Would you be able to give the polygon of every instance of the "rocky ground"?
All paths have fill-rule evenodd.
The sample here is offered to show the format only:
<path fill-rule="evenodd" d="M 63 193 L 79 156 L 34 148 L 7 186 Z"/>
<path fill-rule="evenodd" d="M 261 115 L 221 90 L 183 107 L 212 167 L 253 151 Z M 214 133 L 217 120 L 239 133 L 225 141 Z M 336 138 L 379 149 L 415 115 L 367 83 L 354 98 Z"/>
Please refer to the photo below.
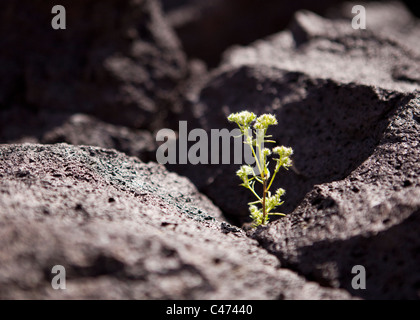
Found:
<path fill-rule="evenodd" d="M 5 298 L 64 298 L 183 299 L 276 299 L 280 297 L 292 299 L 328 298 L 343 299 L 352 297 L 343 290 L 329 289 L 308 281 L 294 272 L 280 267 L 280 262 L 251 239 L 241 230 L 224 222 L 220 211 L 186 179 L 166 170 L 160 165 L 152 163 L 146 164 L 113 150 L 71 146 L 66 144 L 46 145 L 23 144 L 1 146 L 0 193 L 1 215 L 0 240 L 2 244 L 0 274 L 0 297 Z M 51 270 L 54 265 L 64 265 L 67 275 L 67 289 L 57 293 L 51 286 Z"/>
<path fill-rule="evenodd" d="M 351 29 L 351 3 L 295 1 L 293 6 L 281 1 L 268 1 L 259 7 L 249 1 L 161 1 L 151 0 L 61 1 L 67 10 L 68 31 L 53 31 L 50 26 L 52 1 L 28 1 L 4 1 L 0 13 L 0 168 L 0 298 L 77 299 L 420 299 L 420 239 L 417 232 L 420 225 L 420 21 L 401 3 L 367 3 L 367 30 Z M 282 209 L 288 216 L 256 229 L 247 229 L 249 193 L 238 186 L 237 165 L 172 165 L 165 167 L 155 162 L 156 132 L 162 128 L 178 129 L 178 120 L 188 120 L 188 128 L 216 129 L 233 128 L 226 120 L 228 113 L 244 110 L 275 113 L 280 125 L 271 131 L 276 142 L 294 148 L 294 168 L 281 174 L 277 184 L 287 190 Z M 67 290 L 57 291 L 51 287 L 53 265 L 64 265 L 67 273 Z M 356 290 L 351 286 L 355 264 L 365 266 L 367 290 Z"/>

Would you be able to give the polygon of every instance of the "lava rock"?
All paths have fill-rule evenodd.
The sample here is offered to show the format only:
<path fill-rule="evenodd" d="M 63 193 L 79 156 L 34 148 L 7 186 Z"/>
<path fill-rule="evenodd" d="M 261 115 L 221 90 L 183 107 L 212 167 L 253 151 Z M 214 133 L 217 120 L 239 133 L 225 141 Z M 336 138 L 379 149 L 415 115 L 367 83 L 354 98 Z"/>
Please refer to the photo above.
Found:
<path fill-rule="evenodd" d="M 169 115 L 177 112 L 180 106 L 180 84 L 188 75 L 188 66 L 182 50 L 177 38 L 163 17 L 159 2 L 154 0 L 112 0 L 100 1 L 64 0 L 59 3 L 66 8 L 66 30 L 54 30 L 51 26 L 52 15 L 50 10 L 57 4 L 53 1 L 27 0 L 19 2 L 4 0 L 0 12 L 0 36 L 2 49 L 0 55 L 0 110 L 1 114 L 0 121 L 2 142 L 7 141 L 4 137 L 10 135 L 9 131 L 14 130 L 14 140 L 24 135 L 19 129 L 33 123 L 36 128 L 38 112 L 55 113 L 86 113 L 113 124 L 127 126 L 133 128 L 152 128 L 161 127 Z M 42 117 L 38 122 L 45 121 Z"/>
<path fill-rule="evenodd" d="M 231 113 L 247 110 L 260 114 L 268 112 L 276 115 L 280 125 L 268 130 L 278 144 L 294 147 L 294 166 L 290 171 L 280 171 L 277 186 L 286 189 L 285 203 L 280 210 L 286 213 L 292 212 L 315 185 L 344 179 L 370 157 L 383 136 L 397 110 L 408 107 L 418 94 L 419 83 L 412 76 L 409 81 L 395 76 L 395 69 L 404 62 L 406 74 L 416 74 L 420 58 L 412 48 L 418 42 L 403 46 L 404 40 L 411 41 L 413 32 L 407 32 L 406 39 L 401 32 L 399 40 L 395 40 L 395 35 L 388 36 L 373 30 L 352 30 L 350 20 L 328 20 L 308 12 L 298 12 L 291 29 L 257 42 L 250 46 L 233 48 L 226 53 L 224 63 L 208 76 L 203 84 L 194 88 L 190 94 L 191 113 L 184 116 L 193 127 L 204 128 L 208 133 L 211 129 L 234 128 L 225 118 Z M 210 165 L 184 166 L 178 165 L 170 168 L 188 177 L 219 206 L 231 221 L 241 225 L 248 217 L 247 203 L 254 200 L 247 189 L 239 187 L 240 179 L 234 174 L 239 165 Z M 418 24 L 412 24 L 413 29 L 418 31 Z"/>
<path fill-rule="evenodd" d="M 223 222 L 220 211 L 186 179 L 165 170 L 162 165 L 142 163 L 137 159 L 112 150 L 84 146 L 78 147 L 65 144 L 47 145 L 0 145 L 0 261 L 0 298 L 5 299 L 232 299 L 351 299 L 350 295 L 342 290 L 323 288 L 317 284 L 306 280 L 289 270 L 280 268 L 276 258 L 259 247 L 256 241 L 246 236 L 244 232 Z M 53 278 L 52 269 L 57 264 L 66 269 L 66 290 L 54 290 L 50 284 Z"/>
<path fill-rule="evenodd" d="M 296 14 L 289 31 L 282 32 L 243 48 L 235 47 L 226 52 L 223 64 L 227 67 L 258 64 L 295 72 L 302 72 L 314 78 L 330 79 L 342 83 L 356 83 L 404 92 L 410 92 L 419 88 L 418 69 L 420 53 L 420 48 L 416 40 L 420 34 L 420 20 L 411 16 L 409 12 L 400 8 L 407 18 L 403 28 L 400 21 L 395 22 L 394 13 L 394 7 L 385 5 L 382 9 L 378 4 L 372 8 L 366 5 L 367 18 L 371 25 L 365 30 L 353 30 L 350 19 L 344 20 L 336 20 L 326 19 L 308 11 L 301 11 Z M 388 16 L 383 13 L 380 17 L 372 16 L 371 12 L 389 12 Z M 403 69 L 408 76 L 403 77 L 401 73 Z"/>
<path fill-rule="evenodd" d="M 76 114 L 71 116 L 61 125 L 52 129 L 44 134 L 40 141 L 42 144 L 67 143 L 77 145 L 86 145 L 118 150 L 128 155 L 135 156 L 145 162 L 155 160 L 155 155 L 156 143 L 153 136 L 149 131 L 132 129 L 127 127 L 114 125 L 101 121 L 91 116 L 83 114 Z"/>
<path fill-rule="evenodd" d="M 177 33 L 189 57 L 201 59 L 211 67 L 215 67 L 219 64 L 222 53 L 230 46 L 238 44 L 246 45 L 256 40 L 280 31 L 286 27 L 292 19 L 295 12 L 304 9 L 321 14 L 326 13 L 327 9 L 344 1 L 341 0 L 312 1 L 306 0 L 289 1 L 267 0 L 258 2 L 250 0 L 184 0 L 180 1 L 162 0 L 164 10 L 169 23 Z"/>
<path fill-rule="evenodd" d="M 419 120 L 420 98 L 412 100 L 408 105 L 399 108 L 384 132 L 382 137 L 370 156 L 345 178 L 315 186 L 293 213 L 286 218 L 272 223 L 268 227 L 250 231 L 251 235 L 260 241 L 261 245 L 278 256 L 282 264 L 304 276 L 327 287 L 344 288 L 354 295 L 367 299 L 420 299 L 419 287 L 420 275 L 418 271 L 420 241 L 418 235 L 420 224 L 420 171 L 419 158 L 420 124 Z M 366 269 L 366 290 L 356 290 L 352 286 L 352 268 L 358 264 Z"/>

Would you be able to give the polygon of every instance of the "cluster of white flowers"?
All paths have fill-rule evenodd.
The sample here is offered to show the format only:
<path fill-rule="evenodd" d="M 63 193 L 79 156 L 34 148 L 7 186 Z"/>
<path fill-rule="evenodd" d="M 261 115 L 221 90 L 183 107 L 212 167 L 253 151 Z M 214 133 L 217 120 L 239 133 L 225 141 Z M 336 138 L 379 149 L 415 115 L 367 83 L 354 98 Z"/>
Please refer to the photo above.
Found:
<path fill-rule="evenodd" d="M 237 176 L 241 178 L 245 187 L 248 187 L 250 184 L 249 176 L 253 176 L 255 175 L 254 171 L 252 167 L 248 165 L 244 165 L 240 167 L 240 168 L 236 173 Z"/>
<path fill-rule="evenodd" d="M 267 219 L 268 218 L 264 219 L 263 213 L 258 207 L 254 205 L 250 205 L 249 208 L 250 213 L 250 217 L 252 218 L 254 226 L 263 225 L 267 222 L 263 221 Z"/>
<path fill-rule="evenodd" d="M 271 114 L 264 114 L 258 117 L 253 112 L 245 111 L 241 111 L 243 112 L 233 113 L 228 116 L 228 121 L 236 123 L 239 127 L 244 129 L 249 128 L 251 123 L 255 120 L 254 129 L 262 129 L 266 131 L 270 125 L 276 125 L 278 124 L 277 120 L 275 116 Z"/>
<path fill-rule="evenodd" d="M 276 170 L 277 172 L 282 166 L 286 169 L 292 166 L 292 161 L 290 158 L 292 154 L 293 156 L 293 149 L 289 147 L 279 146 L 272 149 L 273 153 L 278 155 L 279 157 L 280 158 L 275 158 L 273 159 L 277 162 L 275 171 Z"/>
<path fill-rule="evenodd" d="M 267 211 L 269 211 L 269 212 L 276 207 L 284 203 L 281 201 L 281 197 L 285 194 L 285 190 L 281 188 L 279 188 L 273 196 L 269 196 L 266 200 Z"/>
<path fill-rule="evenodd" d="M 270 155 L 272 154 L 270 153 L 272 153 L 270 149 L 266 148 L 265 147 L 262 151 L 263 155 L 266 157 Z"/>
<path fill-rule="evenodd" d="M 260 116 L 259 116 L 256 121 L 254 125 L 255 130 L 256 129 L 260 129 L 267 130 L 270 125 L 276 125 L 278 124 L 277 120 L 275 116 L 270 114 L 264 114 Z"/>
<path fill-rule="evenodd" d="M 232 113 L 232 114 L 228 116 L 228 121 L 233 122 L 237 124 L 241 130 L 249 129 L 250 124 L 256 119 L 256 115 L 254 113 L 246 111 L 241 111 L 243 112 L 236 113 Z"/>

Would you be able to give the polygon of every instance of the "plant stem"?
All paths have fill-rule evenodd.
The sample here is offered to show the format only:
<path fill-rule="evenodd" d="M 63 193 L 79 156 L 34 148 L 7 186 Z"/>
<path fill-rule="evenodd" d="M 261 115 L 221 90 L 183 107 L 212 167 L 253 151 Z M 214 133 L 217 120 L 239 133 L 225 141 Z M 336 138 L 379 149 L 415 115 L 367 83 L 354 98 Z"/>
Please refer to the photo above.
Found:
<path fill-rule="evenodd" d="M 259 200 L 260 202 L 261 200 L 261 199 L 258 195 L 254 190 L 253 188 L 249 187 L 248 188 Z"/>
<path fill-rule="evenodd" d="M 256 133 L 257 138 L 256 139 L 256 146 L 258 158 L 261 165 L 261 178 L 263 182 L 263 194 L 262 198 L 263 220 L 263 224 L 265 224 L 267 214 L 266 209 L 266 201 L 267 185 L 267 181 L 268 175 L 267 177 L 265 173 L 266 169 L 266 160 L 264 156 L 263 157 L 262 146 L 264 140 L 265 132 L 264 133 L 261 138 L 261 132 L 259 129 Z"/>
<path fill-rule="evenodd" d="M 258 159 L 254 150 L 253 146 L 251 145 L 250 145 L 252 152 L 257 164 L 259 171 L 262 172 L 262 168 L 261 167 Z"/>
<path fill-rule="evenodd" d="M 273 174 L 270 182 L 267 188 L 267 192 L 268 192 L 271 186 L 278 171 L 274 171 L 274 174 Z"/>
<path fill-rule="evenodd" d="M 252 143 L 250 145 L 247 141 L 248 141 L 249 134 L 248 136 L 248 131 L 246 130 L 242 131 L 244 132 L 245 140 L 247 140 L 244 143 L 249 145 L 252 151 L 252 153 L 256 161 L 259 171 L 262 172 L 260 162 L 258 159 L 253 146 Z"/>
<path fill-rule="evenodd" d="M 263 178 L 263 199 L 262 203 L 263 211 L 263 224 L 265 224 L 266 216 L 267 216 L 266 207 L 266 203 L 265 205 L 266 199 L 266 189 L 267 179 L 265 178 Z"/>

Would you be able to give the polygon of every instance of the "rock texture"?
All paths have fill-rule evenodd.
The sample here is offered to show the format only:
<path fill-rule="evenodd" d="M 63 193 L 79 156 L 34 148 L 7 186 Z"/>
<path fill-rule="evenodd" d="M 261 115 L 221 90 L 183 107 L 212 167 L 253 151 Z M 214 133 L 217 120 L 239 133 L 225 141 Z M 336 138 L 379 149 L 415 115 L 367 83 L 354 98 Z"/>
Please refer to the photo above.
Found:
<path fill-rule="evenodd" d="M 325 13 L 331 6 L 343 2 L 342 0 L 329 0 L 319 1 L 301 0 L 291 1 L 267 0 L 258 2 L 250 0 L 214 0 L 210 1 L 202 0 L 162 0 L 167 19 L 178 35 L 189 57 L 202 59 L 211 67 L 216 67 L 219 63 L 222 52 L 232 45 L 240 44 L 245 45 L 251 42 L 284 29 L 290 22 L 295 12 L 302 9 L 310 10 L 319 14 Z"/>
<path fill-rule="evenodd" d="M 99 120 L 91 116 L 83 114 L 74 114 L 63 122 L 63 124 L 51 129 L 44 134 L 39 141 L 46 144 L 63 143 L 63 142 L 75 145 L 83 145 L 96 146 L 118 150 L 128 155 L 136 156 L 144 161 L 154 160 L 155 156 L 156 142 L 151 132 L 146 130 L 139 130 L 107 123 Z"/>
<path fill-rule="evenodd" d="M 418 264 L 420 243 L 418 237 L 420 198 L 420 120 L 420 85 L 419 72 L 420 58 L 418 41 L 413 40 L 419 32 L 419 22 L 399 5 L 381 7 L 376 4 L 367 7 L 367 12 L 376 12 L 372 19 L 372 27 L 367 30 L 353 30 L 349 20 L 329 20 L 308 12 L 298 12 L 289 30 L 256 42 L 252 46 L 232 48 L 225 55 L 224 61 L 191 96 L 192 118 L 196 126 L 207 130 L 228 127 L 227 114 L 247 109 L 260 114 L 266 112 L 275 113 L 280 124 L 270 131 L 275 141 L 294 148 L 294 169 L 280 175 L 279 185 L 287 190 L 283 211 L 290 213 L 287 217 L 248 233 L 265 248 L 279 258 L 281 264 L 326 287 L 343 288 L 354 295 L 370 299 L 419 299 L 420 295 Z M 246 204 L 251 198 L 248 191 L 238 186 L 239 180 L 235 175 L 238 165 L 226 165 L 220 167 L 204 166 L 197 170 L 207 170 L 204 179 L 192 169 L 184 171 L 234 222 L 242 223 L 248 214 Z M 367 274 L 367 290 L 354 290 L 351 284 L 353 277 L 352 268 L 356 265 L 365 266 Z M 379 14 L 386 12 L 390 13 L 392 8 L 409 18 L 404 28 L 390 15 Z"/>
<path fill-rule="evenodd" d="M 53 1 L 28 0 L 17 2 L 6 0 L 0 4 L 0 142 L 0 149 L 0 298 L 79 299 L 420 299 L 420 243 L 417 235 L 420 224 L 420 46 L 420 22 L 399 3 L 366 3 L 368 30 L 352 30 L 351 25 L 353 2 L 333 8 L 329 5 L 340 1 L 267 1 L 257 4 L 251 1 L 164 0 L 164 15 L 157 0 L 61 1 L 67 10 L 67 31 L 51 29 Z M 246 109 L 260 114 L 268 111 L 277 115 L 279 125 L 270 131 L 277 142 L 294 148 L 294 167 L 280 173 L 277 185 L 287 190 L 282 211 L 289 215 L 266 226 L 245 231 L 239 227 L 249 220 L 246 204 L 251 197 L 234 174 L 239 165 L 178 165 L 165 167 L 144 161 L 154 160 L 156 144 L 152 135 L 161 127 L 178 128 L 178 120 L 188 120 L 188 129 L 199 128 L 210 129 L 235 128 L 225 120 L 228 114 Z M 67 274 L 67 290 L 57 291 L 51 287 L 53 265 L 65 266 Z M 362 265 L 367 272 L 366 291 L 352 288 L 354 265 Z M 187 60 L 186 56 L 203 58 L 210 67 L 222 62 L 216 69 L 208 71 L 201 60 Z M 324 18 L 308 11 L 296 11 L 302 7 L 324 14 Z M 220 53 L 231 44 L 247 45 L 230 47 L 221 58 Z M 175 28 L 183 43 L 183 49 L 171 27 Z M 287 30 L 281 30 L 295 14 Z M 279 33 L 260 39 L 271 32 Z"/>
<path fill-rule="evenodd" d="M 397 110 L 381 139 L 370 156 L 345 178 L 316 186 L 305 197 L 302 203 L 287 218 L 274 222 L 268 227 L 252 232 L 252 236 L 260 241 L 263 246 L 278 256 L 282 264 L 312 280 L 329 287 L 341 287 L 358 296 L 369 299 L 420 299 L 420 275 L 418 271 L 420 242 L 418 231 L 420 224 L 420 117 L 420 99 L 416 99 Z M 351 272 L 354 265 L 365 266 L 367 275 L 367 290 L 353 290 L 351 283 L 354 276 Z"/>
<path fill-rule="evenodd" d="M 0 258 L 0 298 L 5 299 L 29 298 L 68 299 L 233 299 L 348 299 L 352 297 L 344 291 L 324 288 L 315 283 L 307 281 L 290 270 L 279 268 L 278 260 L 261 248 L 241 230 L 221 221 L 221 213 L 209 200 L 202 196 L 188 180 L 166 171 L 162 166 L 152 163 L 146 164 L 112 150 L 89 147 L 76 147 L 65 144 L 49 145 L 20 144 L 0 146 Z M 55 291 L 51 288 L 52 268 L 55 264 L 66 267 L 66 290 Z"/>
<path fill-rule="evenodd" d="M 275 35 L 266 40 L 257 41 L 254 45 L 244 48 L 233 49 L 225 54 L 225 66 L 237 66 L 253 64 L 259 64 L 295 72 L 302 72 L 312 77 L 317 78 L 329 79 L 344 83 L 354 82 L 360 84 L 376 86 L 386 89 L 402 91 L 413 91 L 419 87 L 420 80 L 419 76 L 420 72 L 419 67 L 420 48 L 416 40 L 420 34 L 420 22 L 400 6 L 397 7 L 405 19 L 404 24 L 395 22 L 395 15 L 381 15 L 381 10 L 392 13 L 394 7 L 381 7 L 377 6 L 367 7 L 366 13 L 369 26 L 366 30 L 354 30 L 349 20 L 329 20 L 307 11 L 298 12 L 288 31 Z"/>
<path fill-rule="evenodd" d="M 154 128 L 162 126 L 168 116 L 180 110 L 180 87 L 188 72 L 188 66 L 179 42 L 162 15 L 159 2 L 155 0 L 111 0 L 86 2 L 81 0 L 60 2 L 66 9 L 67 30 L 52 30 L 51 21 L 54 16 L 51 11 L 56 1 L 27 0 L 18 2 L 6 0 L 1 3 L 0 18 L 0 90 L 0 137 L 3 142 L 19 138 L 28 133 L 33 134 L 42 129 L 46 121 L 49 127 L 61 125 L 53 122 L 44 115 L 86 113 L 108 122 L 133 128 Z"/>
<path fill-rule="evenodd" d="M 414 31 L 406 33 L 406 39 L 402 33 L 398 41 L 375 31 L 353 30 L 349 21 L 337 21 L 327 20 L 308 12 L 302 12 L 297 14 L 291 29 L 260 41 L 249 47 L 233 49 L 226 53 L 225 60 L 221 67 L 211 73 L 204 84 L 196 87 L 190 95 L 192 115 L 188 118 L 194 126 L 206 129 L 234 127 L 225 120 L 228 114 L 246 109 L 260 114 L 266 112 L 275 113 L 279 121 L 279 126 L 270 130 L 277 143 L 293 147 L 295 151 L 295 165 L 293 169 L 280 175 L 279 184 L 287 190 L 283 211 L 290 213 L 316 184 L 344 179 L 371 155 L 383 137 L 385 130 L 398 109 L 407 107 L 418 94 L 419 82 L 408 74 L 416 75 L 420 57 L 414 49 L 417 43 L 401 44 L 419 29 L 413 24 Z M 251 198 L 247 190 L 238 188 L 239 180 L 234 174 L 238 165 L 210 166 L 203 165 L 191 168 L 177 166 L 174 170 L 189 176 L 199 188 L 203 191 L 233 220 L 248 216 L 246 204 Z M 404 66 L 406 77 L 395 77 L 395 71 L 402 62 Z M 238 199 L 238 203 L 230 201 L 233 197 Z"/>

